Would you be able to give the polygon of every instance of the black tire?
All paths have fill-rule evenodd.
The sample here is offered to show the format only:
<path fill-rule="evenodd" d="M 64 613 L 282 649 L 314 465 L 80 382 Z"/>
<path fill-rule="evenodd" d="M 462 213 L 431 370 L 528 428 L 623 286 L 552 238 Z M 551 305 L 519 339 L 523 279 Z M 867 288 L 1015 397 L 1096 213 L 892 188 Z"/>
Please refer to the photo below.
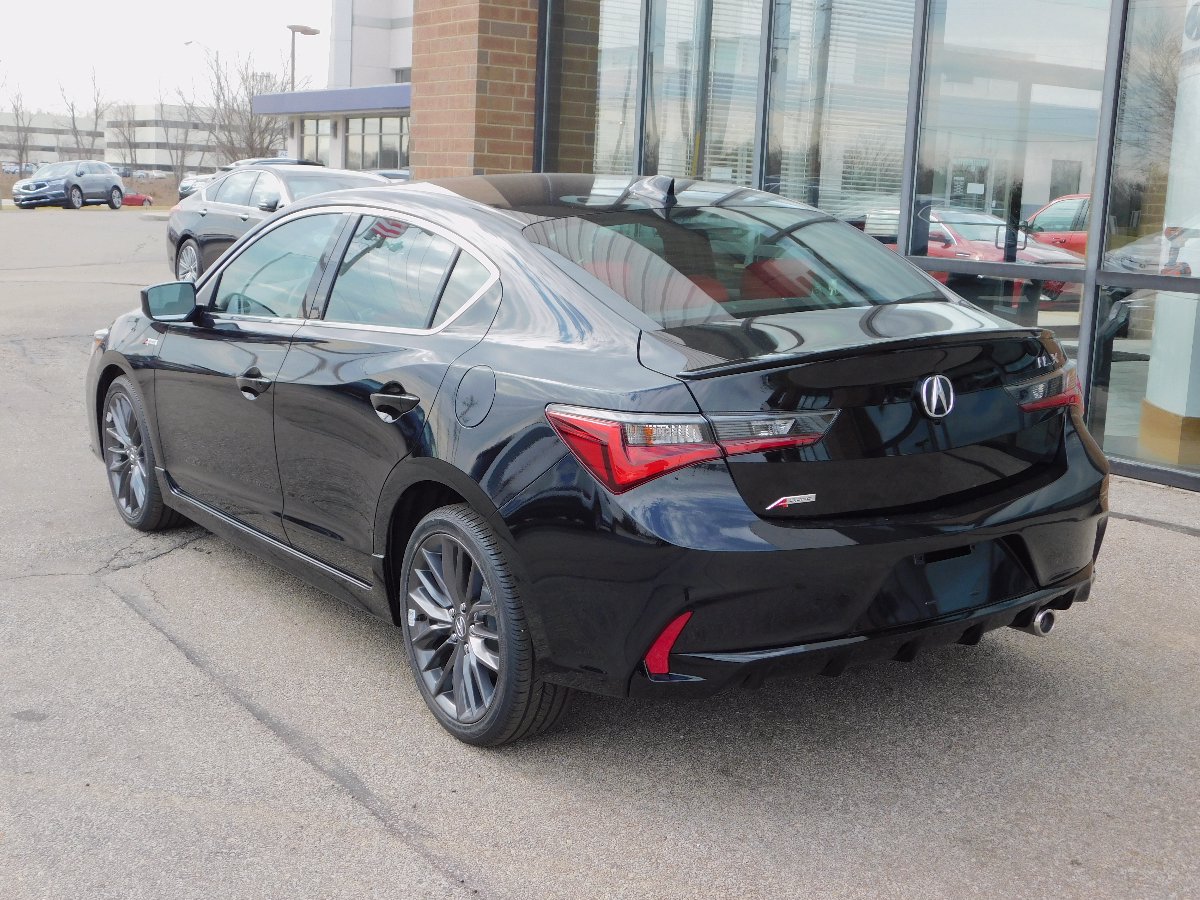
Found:
<path fill-rule="evenodd" d="M 176 255 L 175 266 L 175 276 L 178 281 L 196 281 L 203 272 L 203 264 L 198 245 L 193 239 L 189 238 L 179 244 Z M 189 252 L 194 262 L 194 272 L 187 272 L 188 265 L 186 261 Z"/>
<path fill-rule="evenodd" d="M 83 193 L 81 189 L 78 185 L 73 185 L 68 191 L 67 197 L 64 203 L 64 209 L 79 210 L 85 205 Z"/>
<path fill-rule="evenodd" d="M 110 208 L 114 210 L 119 210 L 123 203 L 123 195 L 119 188 L 113 187 L 110 192 L 107 201 Z"/>
<path fill-rule="evenodd" d="M 177 527 L 187 521 L 181 514 L 165 505 L 155 473 L 155 456 L 149 436 L 148 421 L 140 395 L 128 378 L 121 376 L 114 380 L 105 396 L 101 414 L 101 443 L 111 494 L 118 512 L 126 523 L 137 530 L 151 532 Z M 140 499 L 136 487 L 139 482 L 142 486 Z"/>
<path fill-rule="evenodd" d="M 561 720 L 571 690 L 535 678 L 534 652 L 515 581 L 496 534 L 487 522 L 466 504 L 443 507 L 427 515 L 414 530 L 404 556 L 400 586 L 401 627 L 412 671 L 424 701 L 441 725 L 460 741 L 479 746 L 499 746 L 544 732 Z M 460 597 L 470 598 L 478 575 L 478 599 L 457 606 L 440 574 L 443 563 L 459 575 Z M 484 702 L 466 707 L 473 692 Z M 489 697 L 484 682 L 493 679 Z M 497 663 L 495 671 L 489 668 L 488 658 Z M 440 585 L 447 593 L 435 596 Z"/>

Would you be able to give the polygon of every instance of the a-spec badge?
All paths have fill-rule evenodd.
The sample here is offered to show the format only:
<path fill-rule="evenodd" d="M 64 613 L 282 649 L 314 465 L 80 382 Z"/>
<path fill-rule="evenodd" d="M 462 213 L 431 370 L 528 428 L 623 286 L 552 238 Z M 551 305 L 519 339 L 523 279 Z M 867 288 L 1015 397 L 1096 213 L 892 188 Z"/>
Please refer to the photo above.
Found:
<path fill-rule="evenodd" d="M 781 508 L 787 508 L 791 506 L 815 502 L 816 498 L 816 493 L 797 495 L 782 497 L 775 501 L 766 508 L 769 511 Z"/>

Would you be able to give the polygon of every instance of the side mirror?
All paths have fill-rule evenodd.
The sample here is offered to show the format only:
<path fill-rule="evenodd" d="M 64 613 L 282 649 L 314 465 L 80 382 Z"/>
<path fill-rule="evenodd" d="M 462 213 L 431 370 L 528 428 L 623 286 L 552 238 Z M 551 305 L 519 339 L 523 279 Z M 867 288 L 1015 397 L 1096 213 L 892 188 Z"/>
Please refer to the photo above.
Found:
<path fill-rule="evenodd" d="M 937 238 L 943 247 L 948 247 L 953 246 L 953 241 L 951 237 L 946 233 L 942 233 Z"/>
<path fill-rule="evenodd" d="M 258 205 L 259 209 L 266 212 L 275 212 L 279 207 L 280 199 L 278 195 L 269 195 L 262 200 Z"/>
<path fill-rule="evenodd" d="M 76 177 L 82 177 L 86 174 L 84 170 L 82 168 L 78 168 L 76 172 Z"/>
<path fill-rule="evenodd" d="M 146 317 L 158 322 L 182 322 L 191 320 L 197 309 L 195 284 L 191 282 L 181 281 L 160 284 L 145 288 L 141 292 L 141 310 Z"/>

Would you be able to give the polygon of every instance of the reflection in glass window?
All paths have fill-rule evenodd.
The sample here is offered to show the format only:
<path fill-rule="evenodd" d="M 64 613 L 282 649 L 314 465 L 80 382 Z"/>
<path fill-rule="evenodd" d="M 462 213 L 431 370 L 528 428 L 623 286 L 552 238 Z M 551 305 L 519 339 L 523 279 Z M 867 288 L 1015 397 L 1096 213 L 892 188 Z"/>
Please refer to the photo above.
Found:
<path fill-rule="evenodd" d="M 287 222 L 263 234 L 243 250 L 222 272 L 212 303 L 212 309 L 233 314 L 288 318 L 300 318 L 303 314 L 303 304 L 308 288 L 321 264 L 321 258 L 343 218 L 340 214 L 318 214 L 303 217 Z"/>
<path fill-rule="evenodd" d="M 772 70 L 764 187 L 819 207 L 844 219 L 859 219 L 878 207 L 896 208 L 899 201 L 908 92 L 914 0 L 777 0 L 775 7 L 775 36 L 771 52 Z"/>
<path fill-rule="evenodd" d="M 1109 209 L 1109 231 L 1103 267 L 1120 272 L 1200 276 L 1200 270 L 1192 260 L 1200 250 L 1200 177 L 1197 173 L 1196 153 L 1200 145 L 1200 9 L 1193 0 L 1130 0 L 1115 141 Z"/>
<path fill-rule="evenodd" d="M 1078 345 L 1082 285 L 1057 279 L 1001 278 L 935 272 L 930 274 L 960 296 L 996 316 L 1019 326 L 1036 326 L 1051 329 L 1070 357 L 1075 358 Z M 956 225 L 934 225 L 930 229 L 930 256 L 954 257 L 953 247 L 948 248 L 951 252 L 932 252 L 942 246 L 936 237 L 939 230 L 948 229 L 952 235 L 957 233 Z"/>
<path fill-rule="evenodd" d="M 917 179 L 918 206 L 912 231 L 911 252 L 924 255 L 930 209 L 965 209 L 997 215 L 1006 222 L 1001 261 L 1015 262 L 1024 234 L 1019 225 L 1065 193 L 1074 194 L 1093 180 L 1110 8 L 1110 0 L 932 0 L 928 28 L 927 66 Z M 1032 231 L 1031 242 L 1065 252 L 1071 248 L 1058 233 Z M 1082 249 L 1085 228 L 1071 239 Z"/>
<path fill-rule="evenodd" d="M 1111 288 L 1101 288 L 1091 379 L 1093 384 L 1088 413 L 1089 427 L 1108 455 L 1186 469 L 1200 473 L 1200 333 L 1200 296 L 1190 293 Z"/>
<path fill-rule="evenodd" d="M 329 299 L 324 318 L 336 322 L 421 329 L 430 327 L 440 288 L 456 249 L 452 242 L 411 224 L 381 217 L 363 216 L 343 258 Z"/>
<path fill-rule="evenodd" d="M 646 124 L 645 173 L 694 177 L 699 171 L 698 147 L 696 138 L 697 98 L 702 95 L 703 61 L 701 47 L 707 48 L 706 24 L 698 14 L 699 0 L 650 0 L 650 78 L 645 116 Z"/>

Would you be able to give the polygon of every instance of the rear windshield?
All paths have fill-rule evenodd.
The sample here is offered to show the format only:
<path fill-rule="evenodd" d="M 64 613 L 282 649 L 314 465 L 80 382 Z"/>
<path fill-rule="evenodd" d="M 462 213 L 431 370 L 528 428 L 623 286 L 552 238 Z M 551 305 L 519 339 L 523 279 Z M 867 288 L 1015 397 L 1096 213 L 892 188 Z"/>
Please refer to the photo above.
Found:
<path fill-rule="evenodd" d="M 703 207 L 607 212 L 543 221 L 526 227 L 525 236 L 595 277 L 665 329 L 718 323 L 752 325 L 751 321 L 816 311 L 946 299 L 935 286 L 872 238 L 821 213 L 800 207 Z"/>
<path fill-rule="evenodd" d="M 377 186 L 382 183 L 379 177 L 373 176 L 348 174 L 344 175 L 281 172 L 277 173 L 287 184 L 294 199 L 298 200 L 313 195 L 326 192 L 361 187 Z"/>

